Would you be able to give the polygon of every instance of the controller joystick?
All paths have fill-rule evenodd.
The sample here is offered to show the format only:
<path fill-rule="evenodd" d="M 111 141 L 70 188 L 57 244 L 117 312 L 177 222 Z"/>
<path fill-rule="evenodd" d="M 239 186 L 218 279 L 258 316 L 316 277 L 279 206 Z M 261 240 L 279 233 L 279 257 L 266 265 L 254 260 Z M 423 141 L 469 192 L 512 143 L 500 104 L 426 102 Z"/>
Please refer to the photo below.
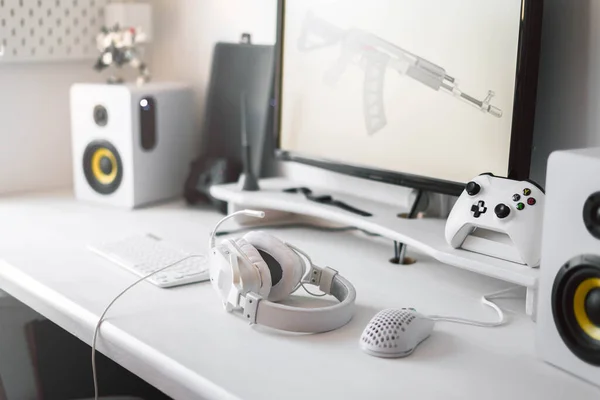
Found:
<path fill-rule="evenodd" d="M 447 221 L 445 231 L 446 240 L 451 246 L 535 267 L 539 265 L 541 248 L 541 230 L 544 200 L 544 191 L 532 181 L 518 181 L 497 177 L 490 174 L 483 174 L 470 181 L 452 209 Z M 486 212 L 488 206 L 492 206 L 494 212 Z"/>
<path fill-rule="evenodd" d="M 506 204 L 500 203 L 494 208 L 494 212 L 497 217 L 501 219 L 503 219 L 509 216 L 510 212 L 510 208 Z"/>
<path fill-rule="evenodd" d="M 467 183 L 465 191 L 466 191 L 468 195 L 473 196 L 477 195 L 480 191 L 481 190 L 481 186 L 477 183 L 473 181 L 469 181 L 471 182 Z"/>

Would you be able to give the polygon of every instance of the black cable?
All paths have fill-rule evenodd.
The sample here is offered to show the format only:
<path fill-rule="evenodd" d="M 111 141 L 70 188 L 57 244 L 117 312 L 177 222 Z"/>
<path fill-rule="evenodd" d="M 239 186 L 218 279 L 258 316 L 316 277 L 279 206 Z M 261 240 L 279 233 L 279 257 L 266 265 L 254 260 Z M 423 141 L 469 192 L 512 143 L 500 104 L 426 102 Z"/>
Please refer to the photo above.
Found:
<path fill-rule="evenodd" d="M 381 235 L 352 226 L 338 227 L 327 227 L 305 223 L 290 223 L 288 224 L 280 224 L 260 225 L 242 228 L 226 231 L 219 231 L 215 233 L 215 237 L 224 236 L 257 229 L 287 229 L 304 228 L 313 229 L 325 232 L 331 232 L 336 233 L 336 232 L 359 231 L 371 237 L 379 237 Z"/>
<path fill-rule="evenodd" d="M 298 188 L 292 188 L 284 189 L 283 192 L 288 193 L 303 193 L 307 200 L 315 202 L 322 204 L 334 206 L 342 209 L 346 211 L 366 217 L 371 217 L 373 214 L 363 210 L 354 207 L 344 202 L 337 200 L 333 199 L 333 197 L 329 195 L 322 195 L 316 196 L 312 194 L 312 190 L 303 186 Z"/>
<path fill-rule="evenodd" d="M 396 264 L 404 264 L 404 259 L 400 259 L 406 251 L 406 244 L 395 241 L 394 244 L 394 258 L 391 259 L 390 262 Z M 412 204 L 406 219 L 412 219 L 416 218 L 419 204 L 421 200 L 423 194 L 423 190 L 417 190 L 417 193 L 415 199 Z"/>
<path fill-rule="evenodd" d="M 422 190 L 418 190 L 414 201 L 407 217 L 408 219 L 412 219 L 416 218 L 416 216 L 418 208 L 419 203 L 420 203 L 423 192 Z"/>

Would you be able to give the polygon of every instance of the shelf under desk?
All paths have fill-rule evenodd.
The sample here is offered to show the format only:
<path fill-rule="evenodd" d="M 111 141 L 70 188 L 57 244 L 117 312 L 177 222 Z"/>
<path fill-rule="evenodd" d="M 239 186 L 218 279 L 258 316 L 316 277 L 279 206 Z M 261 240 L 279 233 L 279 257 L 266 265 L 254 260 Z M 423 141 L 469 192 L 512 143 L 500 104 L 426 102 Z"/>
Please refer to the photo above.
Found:
<path fill-rule="evenodd" d="M 390 249 L 389 239 L 367 237 L 358 232 L 329 233 L 305 229 L 287 229 L 272 232 L 308 252 L 316 263 L 333 267 L 353 282 L 357 290 L 356 314 L 348 325 L 336 331 L 315 335 L 289 334 L 249 325 L 242 319 L 226 313 L 212 287 L 206 283 L 164 290 L 144 282 L 121 298 L 107 316 L 98 341 L 100 351 L 176 399 L 387 399 L 410 398 L 505 399 L 509 398 L 562 399 L 568 393 L 570 398 L 597 400 L 600 390 L 538 360 L 534 352 L 534 323 L 525 315 L 521 300 L 499 300 L 510 320 L 508 325 L 493 329 L 438 323 L 431 337 L 406 359 L 379 359 L 363 353 L 358 346 L 359 335 L 371 317 L 379 310 L 390 307 L 415 307 L 418 311 L 486 320 L 493 318 L 493 313 L 479 302 L 480 295 L 507 287 L 508 283 L 456 268 L 449 268 L 426 254 L 418 254 L 419 262 L 410 266 L 393 266 L 381 255 Z M 181 201 L 130 212 L 75 202 L 70 194 L 57 193 L 0 198 L 0 284 L 0 288 L 89 344 L 99 315 L 109 301 L 137 277 L 86 250 L 88 243 L 147 232 L 206 251 L 206 238 L 221 216 L 210 209 L 187 208 Z"/>

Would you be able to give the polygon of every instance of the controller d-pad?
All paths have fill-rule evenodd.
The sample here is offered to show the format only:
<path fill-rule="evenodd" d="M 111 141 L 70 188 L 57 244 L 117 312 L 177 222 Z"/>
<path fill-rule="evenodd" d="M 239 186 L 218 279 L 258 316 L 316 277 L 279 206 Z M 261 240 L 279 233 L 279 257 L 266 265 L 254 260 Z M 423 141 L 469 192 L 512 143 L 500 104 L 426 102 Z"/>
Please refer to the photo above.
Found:
<path fill-rule="evenodd" d="M 487 207 L 485 207 L 485 202 L 480 200 L 478 203 L 472 205 L 471 210 L 472 213 L 475 218 L 479 218 L 480 215 L 486 213 L 487 209 Z"/>

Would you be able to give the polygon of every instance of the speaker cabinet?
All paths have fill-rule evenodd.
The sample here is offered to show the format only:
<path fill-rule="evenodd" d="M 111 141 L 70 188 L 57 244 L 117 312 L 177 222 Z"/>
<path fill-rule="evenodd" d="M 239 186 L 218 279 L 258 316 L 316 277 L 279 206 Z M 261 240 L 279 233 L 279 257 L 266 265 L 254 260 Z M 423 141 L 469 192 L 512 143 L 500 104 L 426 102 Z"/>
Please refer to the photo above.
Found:
<path fill-rule="evenodd" d="M 543 229 L 540 287 L 538 297 L 536 340 L 538 354 L 546 361 L 594 384 L 600 386 L 600 179 L 600 148 L 554 152 L 549 159 L 547 173 L 546 198 Z"/>
<path fill-rule="evenodd" d="M 133 85 L 74 84 L 70 91 L 74 182 L 75 195 L 78 199 L 130 208 L 183 195 L 185 181 L 190 163 L 197 154 L 199 137 L 194 128 L 194 104 L 192 90 L 184 85 L 173 83 L 152 83 L 141 86 Z"/>

